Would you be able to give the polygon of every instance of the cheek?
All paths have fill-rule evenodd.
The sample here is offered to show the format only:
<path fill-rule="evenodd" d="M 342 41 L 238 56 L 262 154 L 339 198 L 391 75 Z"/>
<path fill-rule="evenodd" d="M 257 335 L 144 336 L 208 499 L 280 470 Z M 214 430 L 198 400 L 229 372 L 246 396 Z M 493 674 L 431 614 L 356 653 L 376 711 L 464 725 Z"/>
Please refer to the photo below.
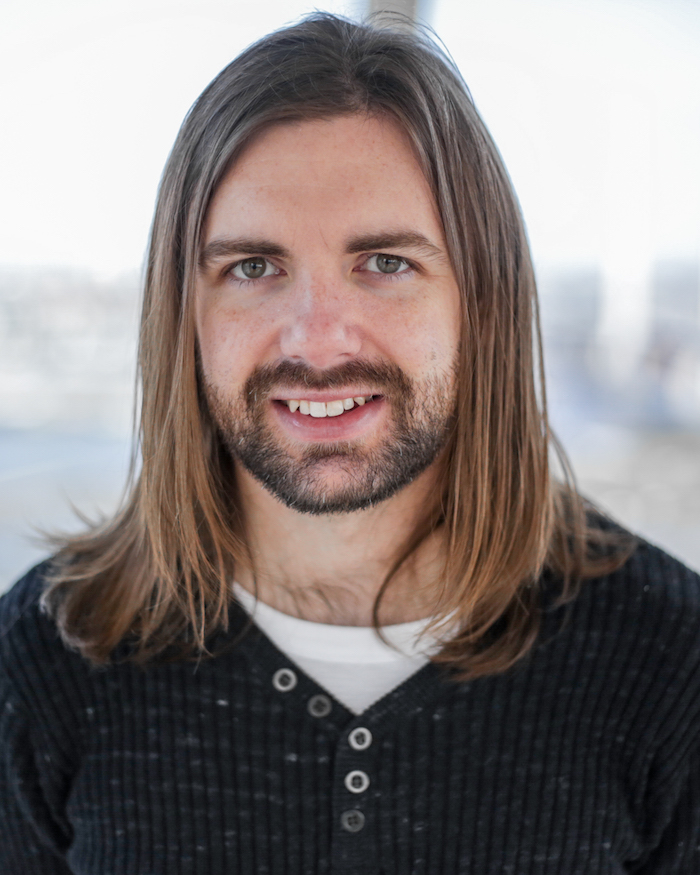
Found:
<path fill-rule="evenodd" d="M 454 304 L 453 299 L 437 296 L 414 301 L 402 309 L 400 323 L 397 319 L 395 331 L 391 333 L 393 352 L 386 348 L 391 357 L 400 358 L 408 371 L 451 371 L 455 361 L 459 344 L 461 315 L 459 306 Z M 375 322 L 380 326 L 391 324 L 388 320 Z M 389 342 L 389 333 L 385 337 Z"/>
<path fill-rule="evenodd" d="M 197 334 L 203 373 L 208 381 L 220 386 L 243 381 L 249 373 L 251 366 L 260 355 L 261 349 L 265 346 L 266 326 L 269 331 L 269 321 L 250 313 L 243 314 L 216 304 L 208 302 L 197 306 L 196 317 Z"/>

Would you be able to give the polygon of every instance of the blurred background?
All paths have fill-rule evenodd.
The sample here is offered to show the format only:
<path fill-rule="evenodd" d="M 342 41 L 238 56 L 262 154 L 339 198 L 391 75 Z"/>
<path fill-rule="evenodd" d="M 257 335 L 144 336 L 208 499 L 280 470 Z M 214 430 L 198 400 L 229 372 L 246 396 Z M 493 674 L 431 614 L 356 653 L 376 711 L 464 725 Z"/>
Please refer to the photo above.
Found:
<path fill-rule="evenodd" d="M 433 27 L 457 62 L 504 157 L 521 200 L 538 272 L 552 420 L 572 458 L 582 491 L 631 528 L 700 569 L 700 0 L 398 0 L 382 3 L 337 0 L 320 7 L 359 19 L 378 7 L 403 9 Z M 0 591 L 47 550 L 31 538 L 36 528 L 76 530 L 74 508 L 90 516 L 111 511 L 120 496 L 129 456 L 140 274 L 159 175 L 185 112 L 210 79 L 251 41 L 315 8 L 302 0 L 61 0 L 3 0 L 0 36 L 0 100 L 4 125 L 0 161 Z"/>

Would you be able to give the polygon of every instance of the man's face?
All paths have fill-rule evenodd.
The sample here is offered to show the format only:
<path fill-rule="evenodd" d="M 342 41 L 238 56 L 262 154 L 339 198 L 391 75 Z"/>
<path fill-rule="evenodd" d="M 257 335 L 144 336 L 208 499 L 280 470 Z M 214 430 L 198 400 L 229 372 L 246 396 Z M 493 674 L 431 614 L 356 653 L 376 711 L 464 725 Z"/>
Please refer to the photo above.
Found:
<path fill-rule="evenodd" d="M 308 514 L 355 511 L 391 496 L 435 463 L 448 431 L 455 407 L 455 373 L 460 321 L 459 291 L 450 265 L 433 197 L 405 137 L 393 122 L 359 115 L 273 126 L 250 144 L 219 186 L 207 215 L 196 292 L 196 319 L 203 383 L 212 415 L 238 467 L 244 469 L 286 505 Z"/>

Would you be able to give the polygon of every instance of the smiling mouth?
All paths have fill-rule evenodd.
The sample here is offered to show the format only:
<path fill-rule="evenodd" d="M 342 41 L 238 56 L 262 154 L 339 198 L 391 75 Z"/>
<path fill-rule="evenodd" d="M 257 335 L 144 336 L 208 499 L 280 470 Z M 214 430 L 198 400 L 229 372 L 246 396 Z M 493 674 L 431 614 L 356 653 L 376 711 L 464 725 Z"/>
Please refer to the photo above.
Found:
<path fill-rule="evenodd" d="M 362 406 L 382 396 L 376 395 L 350 397 L 326 402 L 301 399 L 280 400 L 276 402 L 288 407 L 291 413 L 298 412 L 303 415 L 307 415 L 315 418 L 336 417 L 341 415 L 356 407 Z"/>

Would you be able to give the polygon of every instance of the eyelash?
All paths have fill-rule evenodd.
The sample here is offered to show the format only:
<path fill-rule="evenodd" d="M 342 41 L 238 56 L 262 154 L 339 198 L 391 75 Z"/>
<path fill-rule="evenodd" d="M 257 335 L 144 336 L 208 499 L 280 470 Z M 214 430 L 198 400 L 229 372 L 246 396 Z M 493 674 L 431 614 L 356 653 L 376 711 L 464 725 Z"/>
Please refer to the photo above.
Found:
<path fill-rule="evenodd" d="M 223 272 L 224 279 L 229 279 L 240 286 L 245 286 L 256 283 L 264 279 L 268 279 L 271 277 L 247 278 L 243 278 L 235 276 L 233 271 L 242 264 L 247 261 L 258 259 L 274 267 L 274 263 L 265 257 L 259 257 L 250 257 L 240 260 L 226 268 Z"/>
<path fill-rule="evenodd" d="M 417 270 L 416 265 L 410 260 L 400 256 L 391 255 L 390 253 L 381 252 L 367 255 L 358 272 L 363 272 L 364 266 L 368 263 L 370 259 L 383 255 L 400 260 L 407 268 L 394 273 L 383 273 L 380 271 L 365 271 L 388 281 L 397 281 L 414 274 Z M 243 263 L 257 257 L 249 257 L 238 261 L 224 270 L 223 274 L 224 278 L 229 279 L 240 286 L 245 286 L 257 283 L 264 279 L 270 279 L 271 276 L 255 278 L 241 278 L 234 275 L 233 271 Z M 261 256 L 259 259 L 274 267 L 274 263 L 267 258 Z"/>
<path fill-rule="evenodd" d="M 363 263 L 363 267 L 373 258 L 384 256 L 391 258 L 395 258 L 402 262 L 407 268 L 394 273 L 383 273 L 380 271 L 366 271 L 383 278 L 395 281 L 414 274 L 417 268 L 412 262 L 405 258 L 400 256 L 395 256 L 389 253 L 374 253 L 368 256 Z"/>

